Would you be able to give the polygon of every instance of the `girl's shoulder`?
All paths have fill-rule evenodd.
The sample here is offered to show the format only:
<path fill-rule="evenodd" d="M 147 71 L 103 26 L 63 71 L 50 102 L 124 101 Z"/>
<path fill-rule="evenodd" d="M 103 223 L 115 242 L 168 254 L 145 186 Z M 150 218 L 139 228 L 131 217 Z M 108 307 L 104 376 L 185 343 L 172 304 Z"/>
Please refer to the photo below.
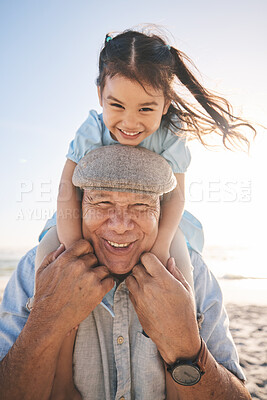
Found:
<path fill-rule="evenodd" d="M 176 128 L 174 133 L 174 127 L 169 126 L 163 118 L 159 127 L 153 134 L 148 137 L 143 141 L 146 147 L 147 145 L 151 150 L 159 154 L 177 142 L 185 141 L 181 134 L 179 137 L 179 130 L 181 126 L 181 121 L 177 118 L 172 118 Z"/>
<path fill-rule="evenodd" d="M 87 119 L 85 120 L 77 131 L 74 139 L 70 142 L 67 158 L 77 163 L 78 163 L 80 159 L 90 151 L 96 148 L 103 146 L 103 137 L 105 133 L 106 128 L 104 124 L 102 114 L 100 114 L 95 110 L 90 110 Z"/>
<path fill-rule="evenodd" d="M 148 137 L 142 142 L 141 141 L 140 146 L 144 147 L 164 157 L 171 167 L 174 173 L 182 173 L 186 172 L 191 160 L 191 156 L 186 140 L 182 135 L 182 131 L 179 137 L 179 127 L 182 127 L 181 123 L 178 119 L 174 122 L 177 129 L 175 129 L 175 133 L 170 129 L 164 120 L 162 122 L 158 130 Z"/>
<path fill-rule="evenodd" d="M 90 129 L 95 128 L 97 128 L 96 132 L 100 134 L 102 134 L 104 129 L 105 129 L 105 125 L 104 125 L 102 113 L 98 113 L 96 110 L 92 109 L 93 110 L 90 110 L 87 118 L 81 126 L 78 131 Z"/>

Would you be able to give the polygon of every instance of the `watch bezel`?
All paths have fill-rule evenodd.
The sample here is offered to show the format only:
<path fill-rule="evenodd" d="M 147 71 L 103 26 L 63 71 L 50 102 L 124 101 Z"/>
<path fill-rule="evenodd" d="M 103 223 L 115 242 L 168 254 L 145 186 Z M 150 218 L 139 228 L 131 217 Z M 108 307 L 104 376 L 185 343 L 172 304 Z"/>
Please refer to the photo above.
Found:
<path fill-rule="evenodd" d="M 189 361 L 181 361 L 175 365 L 170 370 L 173 380 L 177 383 L 184 386 L 192 386 L 196 384 L 200 381 L 201 377 L 203 374 L 198 366 L 191 361 L 187 360 Z M 178 378 L 177 379 L 176 373 L 177 375 L 177 371 L 182 370 L 184 366 L 192 368 L 193 370 L 197 372 L 198 376 L 197 375 L 196 379 L 191 382 L 185 382 L 185 381 Z"/>
<path fill-rule="evenodd" d="M 195 359 L 178 359 L 174 364 L 170 365 L 167 364 L 167 370 L 171 375 L 173 380 L 177 383 L 184 386 L 192 386 L 198 383 L 203 375 L 205 374 L 207 358 L 208 357 L 208 353 L 206 345 L 201 336 L 200 338 L 201 342 L 201 346 L 198 354 Z M 195 381 L 193 381 L 189 383 L 181 379 L 181 380 L 176 378 L 175 375 L 175 370 L 185 365 L 195 369 L 198 373 L 198 376 Z"/>

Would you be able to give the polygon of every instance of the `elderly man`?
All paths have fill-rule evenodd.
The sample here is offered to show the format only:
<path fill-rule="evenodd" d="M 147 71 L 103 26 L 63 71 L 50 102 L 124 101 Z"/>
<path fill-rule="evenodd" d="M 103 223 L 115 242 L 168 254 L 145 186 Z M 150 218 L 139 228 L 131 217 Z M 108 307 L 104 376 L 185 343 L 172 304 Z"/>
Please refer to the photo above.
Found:
<path fill-rule="evenodd" d="M 62 343 L 69 331 L 79 325 L 73 356 L 75 384 L 84 399 L 204 399 L 251 399 L 242 381 L 244 378 L 230 334 L 218 284 L 206 267 L 199 254 L 191 248 L 190 255 L 194 270 L 194 293 L 175 264 L 173 259 L 169 259 L 166 268 L 150 251 L 156 238 L 160 213 L 159 195 L 170 190 L 174 183 L 172 173 L 167 163 L 159 156 L 145 149 L 114 145 L 91 151 L 78 165 L 73 178 L 76 185 L 84 189 L 82 206 L 84 240 L 77 242 L 66 251 L 61 247 L 45 259 L 38 271 L 35 296 L 31 313 L 26 308 L 27 299 L 33 296 L 34 286 L 34 267 L 35 249 L 31 250 L 22 260 L 7 287 L 2 304 L 0 328 L 0 345 L 2 361 L 0 365 L 0 386 L 3 399 L 49 399 Z M 202 317 L 202 326 L 198 327 L 196 310 Z"/>

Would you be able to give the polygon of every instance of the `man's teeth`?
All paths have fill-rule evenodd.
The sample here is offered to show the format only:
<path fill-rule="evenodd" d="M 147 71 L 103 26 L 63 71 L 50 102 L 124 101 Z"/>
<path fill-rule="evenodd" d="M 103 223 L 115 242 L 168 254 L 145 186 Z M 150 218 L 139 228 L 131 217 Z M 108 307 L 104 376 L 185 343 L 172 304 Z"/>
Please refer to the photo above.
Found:
<path fill-rule="evenodd" d="M 141 132 L 128 132 L 121 129 L 120 128 L 121 132 L 122 132 L 127 135 L 132 136 L 139 134 Z"/>
<path fill-rule="evenodd" d="M 110 245 L 114 247 L 125 247 L 129 246 L 130 243 L 118 243 L 112 242 L 108 240 L 107 240 Z"/>

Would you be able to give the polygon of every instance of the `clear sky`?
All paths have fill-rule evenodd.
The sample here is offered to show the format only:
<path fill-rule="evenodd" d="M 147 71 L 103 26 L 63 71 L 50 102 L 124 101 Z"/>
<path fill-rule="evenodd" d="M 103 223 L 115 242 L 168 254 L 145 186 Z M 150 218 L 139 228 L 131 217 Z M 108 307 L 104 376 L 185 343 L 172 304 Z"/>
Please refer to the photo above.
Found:
<path fill-rule="evenodd" d="M 124 30 L 141 23 L 153 23 L 163 25 L 172 35 L 170 42 L 188 54 L 193 60 L 202 74 L 202 82 L 209 88 L 221 93 L 233 103 L 236 113 L 266 126 L 267 96 L 266 26 L 267 4 L 265 0 L 244 1 L 238 0 L 213 1 L 203 0 L 130 1 L 50 0 L 43 1 L 17 0 L 8 1 L 0 0 L 0 66 L 1 202 L 0 219 L 2 226 L 0 237 L 0 250 L 6 248 L 25 249 L 37 244 L 37 237 L 46 219 L 56 207 L 57 188 L 69 142 L 82 122 L 86 119 L 89 110 L 95 108 L 100 111 L 96 94 L 97 56 L 107 32 Z M 208 151 L 196 144 L 192 145 L 192 163 L 187 176 L 187 209 L 199 217 L 204 225 L 207 245 L 249 246 L 255 250 L 264 244 L 266 221 L 265 203 L 266 197 L 266 132 L 259 126 L 259 134 L 250 156 L 238 153 Z"/>

